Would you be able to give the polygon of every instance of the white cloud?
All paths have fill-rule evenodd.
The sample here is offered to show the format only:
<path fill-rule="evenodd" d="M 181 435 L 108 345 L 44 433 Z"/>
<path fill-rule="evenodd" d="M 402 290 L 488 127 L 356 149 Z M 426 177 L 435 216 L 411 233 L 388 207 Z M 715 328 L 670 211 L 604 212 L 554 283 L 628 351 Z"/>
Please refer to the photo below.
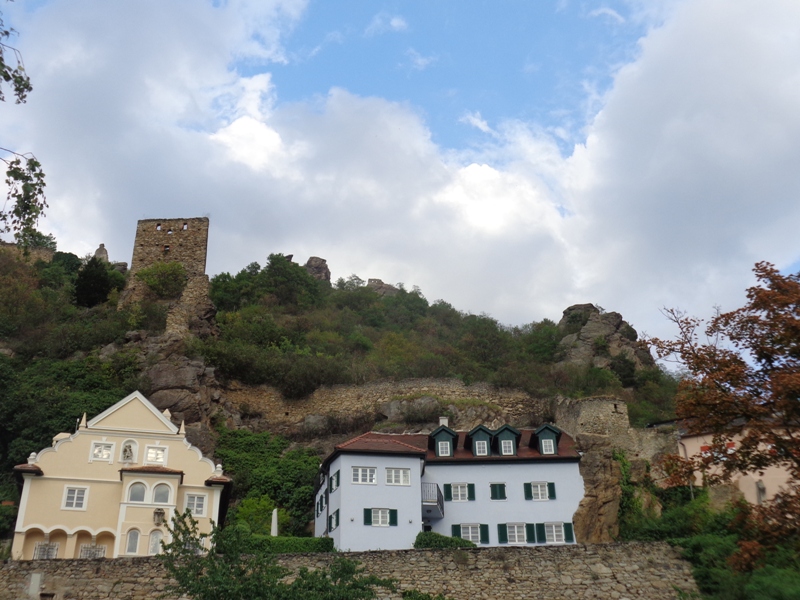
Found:
<path fill-rule="evenodd" d="M 408 25 L 406 21 L 402 16 L 389 14 L 390 13 L 382 12 L 374 16 L 370 23 L 364 31 L 364 35 L 369 37 L 389 32 L 400 32 L 408 29 Z"/>
<path fill-rule="evenodd" d="M 405 54 L 411 59 L 411 66 L 413 69 L 421 71 L 426 69 L 438 60 L 438 57 L 434 55 L 428 56 L 423 56 L 413 48 L 409 48 Z"/>
<path fill-rule="evenodd" d="M 619 24 L 623 24 L 627 20 L 616 11 L 608 7 L 600 7 L 602 8 L 595 9 L 589 12 L 587 16 L 594 17 L 607 17 Z"/>
<path fill-rule="evenodd" d="M 461 150 L 437 147 L 417 107 L 335 89 L 306 103 L 282 104 L 269 75 L 241 76 L 230 65 L 241 55 L 265 64 L 287 59 L 280 39 L 304 10 L 305 2 L 204 5 L 192 11 L 165 2 L 139 5 L 56 1 L 27 16 L 13 4 L 22 50 L 35 87 L 26 106 L 4 105 L 0 114 L 0 135 L 17 149 L 34 150 L 46 167 L 51 210 L 42 228 L 55 233 L 62 248 L 82 255 L 104 241 L 114 260 L 129 260 L 137 218 L 211 214 L 209 273 L 237 269 L 274 251 L 327 257 L 335 278 L 351 274 L 420 285 L 429 299 L 444 298 L 465 311 L 488 312 L 508 324 L 555 317 L 572 302 L 594 302 L 620 313 L 650 333 L 671 333 L 657 309 L 665 304 L 705 315 L 715 303 L 729 309 L 741 303 L 753 263 L 764 258 L 784 267 L 800 258 L 797 225 L 800 221 L 800 147 L 800 41 L 793 25 L 800 21 L 800 6 L 792 0 L 767 3 L 698 0 L 673 5 L 641 41 L 637 59 L 617 71 L 611 91 L 594 100 L 599 108 L 584 127 L 585 138 L 568 158 L 560 154 L 555 138 L 571 134 L 516 120 L 492 119 L 492 128 L 477 110 L 460 120 L 489 135 L 480 145 Z"/>

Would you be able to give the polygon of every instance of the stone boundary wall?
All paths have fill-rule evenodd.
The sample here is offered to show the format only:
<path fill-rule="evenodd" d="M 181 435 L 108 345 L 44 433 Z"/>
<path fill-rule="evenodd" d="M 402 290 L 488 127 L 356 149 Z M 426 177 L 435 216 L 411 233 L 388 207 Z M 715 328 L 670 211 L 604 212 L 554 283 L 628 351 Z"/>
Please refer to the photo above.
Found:
<path fill-rule="evenodd" d="M 677 551 L 664 543 L 631 542 L 599 545 L 577 545 L 553 547 L 509 547 L 454 550 L 405 550 L 338 554 L 359 561 L 367 573 L 397 579 L 399 592 L 378 594 L 382 600 L 398 600 L 403 589 L 414 589 L 433 594 L 442 593 L 454 600 L 473 600 L 477 598 L 503 598 L 549 600 L 568 598 L 587 598 L 603 600 L 645 599 L 649 600 L 676 599 L 680 597 L 678 590 L 697 592 L 689 564 L 680 558 Z M 123 558 L 111 560 L 10 561 L 0 567 L 0 600 L 39 599 L 42 592 L 54 594 L 53 599 L 96 600 L 110 598 L 121 600 L 149 600 L 157 598 L 169 581 L 158 558 Z M 337 554 L 282 555 L 277 562 L 295 571 L 302 566 L 315 568 L 328 565 Z"/>

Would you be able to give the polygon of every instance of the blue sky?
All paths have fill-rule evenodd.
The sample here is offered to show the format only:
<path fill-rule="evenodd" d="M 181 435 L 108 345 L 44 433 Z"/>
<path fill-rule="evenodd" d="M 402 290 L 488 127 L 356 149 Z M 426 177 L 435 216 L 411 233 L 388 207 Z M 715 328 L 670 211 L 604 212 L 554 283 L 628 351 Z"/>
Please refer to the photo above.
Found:
<path fill-rule="evenodd" d="M 210 216 L 208 273 L 235 272 L 273 252 L 326 258 L 335 278 L 353 274 L 419 286 L 429 300 L 444 299 L 463 311 L 491 314 L 507 325 L 554 318 L 571 304 L 589 302 L 620 313 L 638 329 L 657 336 L 674 333 L 658 309 L 675 306 L 699 317 L 741 305 L 756 262 L 766 259 L 782 269 L 796 269 L 800 260 L 800 110 L 800 4 L 795 0 L 655 0 L 463 1 L 181 0 L 44 0 L 3 4 L 3 17 L 20 32 L 14 43 L 22 53 L 34 87 L 26 105 L 0 104 L 0 146 L 35 153 L 45 167 L 50 208 L 40 227 L 56 236 L 60 249 L 84 255 L 104 242 L 113 260 L 130 261 L 137 219 Z"/>

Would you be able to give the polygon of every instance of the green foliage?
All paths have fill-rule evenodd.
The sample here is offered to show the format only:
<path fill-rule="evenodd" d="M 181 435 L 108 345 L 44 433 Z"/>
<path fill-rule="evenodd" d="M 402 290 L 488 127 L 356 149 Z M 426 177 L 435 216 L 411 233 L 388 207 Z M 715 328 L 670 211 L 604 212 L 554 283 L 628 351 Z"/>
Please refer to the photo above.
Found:
<path fill-rule="evenodd" d="M 229 520 L 232 525 L 245 524 L 253 535 L 269 535 L 271 531 L 272 518 L 273 510 L 277 507 L 274 501 L 267 495 L 246 498 L 239 503 L 229 516 Z M 278 532 L 285 531 L 289 525 L 291 518 L 286 509 L 279 509 L 278 516 Z"/>
<path fill-rule="evenodd" d="M 188 281 L 188 278 L 185 267 L 180 262 L 157 262 L 150 266 L 142 269 L 135 273 L 135 277 L 145 283 L 149 289 L 157 298 L 164 299 L 174 299 L 179 297 L 185 288 Z"/>
<path fill-rule="evenodd" d="M 447 536 L 433 532 L 419 532 L 413 545 L 414 549 L 433 548 L 431 549 L 452 548 L 468 548 L 477 547 L 474 543 L 468 540 L 460 538 Z"/>
<path fill-rule="evenodd" d="M 44 189 L 46 185 L 45 176 L 40 163 L 32 154 L 23 155 L 4 149 L 0 150 L 14 156 L 10 159 L 0 159 L 7 164 L 5 183 L 7 187 L 7 194 L 6 205 L 12 208 L 0 210 L 0 232 L 6 232 L 13 231 L 17 242 L 26 250 L 29 242 L 35 237 L 36 225 L 40 217 L 44 216 L 47 205 Z M 4 66 L 0 59 L 0 68 Z"/>
<path fill-rule="evenodd" d="M 623 387 L 632 387 L 637 383 L 636 376 L 636 367 L 635 362 L 623 354 L 620 353 L 612 358 L 610 368 L 615 373 Z"/>
<path fill-rule="evenodd" d="M 113 289 L 120 290 L 124 285 L 124 277 L 120 280 L 121 275 L 104 262 L 92 257 L 78 272 L 75 283 L 75 301 L 78 306 L 89 307 L 105 302 Z"/>
<path fill-rule="evenodd" d="M 258 544 L 253 543 L 252 536 L 242 527 L 232 527 L 222 530 L 215 527 L 210 535 L 200 534 L 196 523 L 187 512 L 174 517 L 171 528 L 172 541 L 164 546 L 164 551 L 160 556 L 167 572 L 176 582 L 165 589 L 166 594 L 185 595 L 197 600 L 339 600 L 368 600 L 376 597 L 376 587 L 394 591 L 394 581 L 364 574 L 355 561 L 336 557 L 328 568 L 318 568 L 312 571 L 302 567 L 291 582 L 283 580 L 289 573 L 288 569 L 278 566 L 270 554 L 257 552 Z M 206 553 L 198 553 L 195 549 L 204 547 L 210 543 L 211 549 Z"/>
<path fill-rule="evenodd" d="M 401 597 L 405 600 L 450 600 L 442 594 L 438 594 L 434 596 L 430 594 L 417 591 L 418 590 L 404 590 Z"/>
<path fill-rule="evenodd" d="M 268 535 L 258 535 L 254 534 L 251 539 L 248 551 L 263 555 L 274 554 L 301 553 L 324 553 L 335 552 L 334 543 L 333 538 L 325 537 L 286 537 L 284 536 L 272 537 Z"/>

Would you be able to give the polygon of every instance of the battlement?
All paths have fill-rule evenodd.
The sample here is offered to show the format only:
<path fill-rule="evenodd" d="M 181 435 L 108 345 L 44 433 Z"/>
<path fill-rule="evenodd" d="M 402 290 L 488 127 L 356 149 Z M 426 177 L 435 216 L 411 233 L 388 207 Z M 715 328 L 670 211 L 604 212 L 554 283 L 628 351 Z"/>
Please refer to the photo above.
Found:
<path fill-rule="evenodd" d="M 209 219 L 205 217 L 161 219 L 138 220 L 130 273 L 134 274 L 138 271 L 159 262 L 179 262 L 184 266 L 190 278 L 204 275 L 206 266 Z"/>

